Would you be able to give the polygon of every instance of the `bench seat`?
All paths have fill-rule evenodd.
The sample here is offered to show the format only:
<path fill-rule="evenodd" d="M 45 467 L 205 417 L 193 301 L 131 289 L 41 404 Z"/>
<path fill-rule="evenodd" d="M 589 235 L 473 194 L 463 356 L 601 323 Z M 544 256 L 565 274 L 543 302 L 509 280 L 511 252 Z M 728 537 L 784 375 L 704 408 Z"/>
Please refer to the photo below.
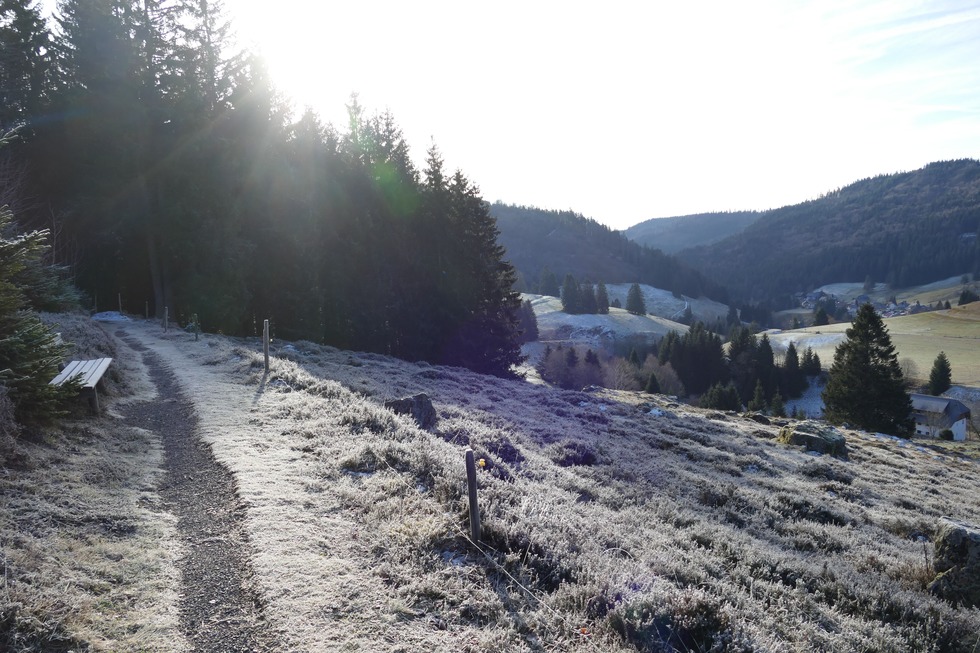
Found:
<path fill-rule="evenodd" d="M 99 413 L 99 404 L 97 386 L 113 359 L 109 358 L 101 358 L 92 360 L 72 361 L 48 384 L 53 385 L 61 385 L 72 379 L 79 379 L 83 393 L 89 395 L 94 412 Z"/>

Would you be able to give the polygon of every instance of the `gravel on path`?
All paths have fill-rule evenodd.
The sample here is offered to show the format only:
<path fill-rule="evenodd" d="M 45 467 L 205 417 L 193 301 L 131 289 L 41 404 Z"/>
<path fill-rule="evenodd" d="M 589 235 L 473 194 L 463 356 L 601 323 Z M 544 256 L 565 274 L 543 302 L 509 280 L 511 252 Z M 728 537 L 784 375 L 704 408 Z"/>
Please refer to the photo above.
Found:
<path fill-rule="evenodd" d="M 206 653 L 262 652 L 279 650 L 272 629 L 264 619 L 258 594 L 252 587 L 252 571 L 248 556 L 249 544 L 244 526 L 244 512 L 232 474 L 215 460 L 209 445 L 202 441 L 197 432 L 198 420 L 191 403 L 182 395 L 179 383 L 158 356 L 121 330 L 116 334 L 141 354 L 160 395 L 154 400 L 130 405 L 122 412 L 129 423 L 160 434 L 165 447 L 165 476 L 160 491 L 167 509 L 177 517 L 179 535 L 188 554 L 179 562 L 182 576 L 180 611 L 181 627 L 194 650 Z"/>

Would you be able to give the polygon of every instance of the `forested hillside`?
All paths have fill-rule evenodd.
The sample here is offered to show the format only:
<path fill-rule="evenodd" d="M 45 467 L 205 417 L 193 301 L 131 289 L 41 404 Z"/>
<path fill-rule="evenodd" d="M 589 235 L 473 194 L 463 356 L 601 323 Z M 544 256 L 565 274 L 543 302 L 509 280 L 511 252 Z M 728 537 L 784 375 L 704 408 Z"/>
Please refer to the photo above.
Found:
<path fill-rule="evenodd" d="M 489 207 L 500 229 L 499 241 L 506 251 L 505 257 L 521 274 L 528 290 L 535 291 L 543 271 L 549 271 L 561 279 L 568 273 L 580 280 L 609 283 L 642 283 L 694 297 L 704 296 L 726 303 L 728 295 L 722 284 L 709 281 L 698 272 L 658 250 L 635 243 L 621 233 L 571 211 L 557 211 L 509 205 L 498 202 Z"/>
<path fill-rule="evenodd" d="M 763 214 L 757 211 L 736 211 L 698 214 L 675 217 L 650 219 L 626 229 L 623 233 L 631 240 L 672 254 L 686 249 L 703 245 L 709 245 L 740 232 Z"/>
<path fill-rule="evenodd" d="M 205 330 L 248 335 L 267 317 L 278 336 L 501 372 L 518 358 L 513 269 L 502 261 L 496 228 L 477 189 L 462 173 L 447 174 L 433 145 L 423 171 L 417 170 L 392 115 L 369 116 L 352 98 L 348 124 L 341 129 L 322 125 L 312 112 L 293 122 L 257 58 L 229 49 L 231 26 L 221 17 L 220 4 L 185 0 L 61 0 L 56 25 L 48 26 L 28 0 L 0 4 L 1 128 L 18 136 L 5 153 L 2 188 L 19 199 L 15 211 L 22 228 L 51 228 L 54 261 L 72 266 L 78 287 L 99 307 L 162 315 L 164 308 L 183 325 L 196 315 Z"/>
<path fill-rule="evenodd" d="M 768 211 L 744 231 L 721 242 L 683 252 L 678 255 L 714 280 L 723 280 L 739 298 L 787 302 L 789 294 L 836 282 L 872 280 L 903 288 L 965 273 L 980 274 L 980 162 L 973 159 L 933 163 L 917 171 L 880 176 L 862 180 L 812 201 Z"/>

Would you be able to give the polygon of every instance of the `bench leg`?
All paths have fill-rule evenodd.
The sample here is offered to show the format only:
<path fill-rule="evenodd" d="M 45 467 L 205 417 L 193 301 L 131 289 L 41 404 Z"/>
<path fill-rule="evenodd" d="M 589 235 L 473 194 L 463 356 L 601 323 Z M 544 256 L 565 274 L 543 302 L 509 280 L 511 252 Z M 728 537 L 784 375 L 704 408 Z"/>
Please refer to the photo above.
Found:
<path fill-rule="evenodd" d="M 93 388 L 84 392 L 88 395 L 88 400 L 91 411 L 93 415 L 100 415 L 100 405 L 97 388 Z"/>

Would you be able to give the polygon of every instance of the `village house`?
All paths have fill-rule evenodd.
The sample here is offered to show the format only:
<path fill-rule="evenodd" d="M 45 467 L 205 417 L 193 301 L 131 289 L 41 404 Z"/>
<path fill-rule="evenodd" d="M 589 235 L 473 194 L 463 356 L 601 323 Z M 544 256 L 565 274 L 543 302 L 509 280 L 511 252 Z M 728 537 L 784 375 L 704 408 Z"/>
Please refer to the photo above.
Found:
<path fill-rule="evenodd" d="M 954 399 L 912 393 L 911 396 L 916 435 L 937 438 L 941 432 L 947 429 L 951 431 L 955 441 L 966 440 L 967 428 L 971 418 L 971 411 L 961 402 Z"/>

